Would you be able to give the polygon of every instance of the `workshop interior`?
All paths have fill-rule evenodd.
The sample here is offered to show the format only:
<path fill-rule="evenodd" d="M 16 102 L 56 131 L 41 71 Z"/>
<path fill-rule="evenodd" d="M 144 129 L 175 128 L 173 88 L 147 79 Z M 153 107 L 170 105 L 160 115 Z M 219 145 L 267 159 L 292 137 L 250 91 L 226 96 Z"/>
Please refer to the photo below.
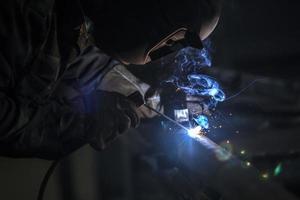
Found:
<path fill-rule="evenodd" d="M 160 92 L 159 97 L 153 89 L 146 108 L 153 113 L 154 117 L 149 119 L 141 119 L 140 125 L 121 135 L 102 151 L 96 151 L 89 145 L 84 146 L 55 163 L 53 161 L 35 158 L 18 158 L 0 157 L 0 200 L 36 200 L 66 200 L 246 200 L 250 199 L 267 200 L 293 200 L 300 199 L 300 25 L 300 2 L 289 0 L 268 0 L 260 1 L 224 0 L 220 21 L 214 32 L 202 42 L 203 49 L 197 50 L 192 47 L 187 47 L 174 54 L 149 63 L 143 66 L 133 65 L 126 66 L 127 71 L 123 73 L 124 66 L 119 66 L 109 73 L 119 73 L 125 77 L 128 72 L 135 77 L 150 83 L 154 76 L 159 77 L 161 69 L 174 69 L 171 77 L 161 77 L 161 81 L 156 87 Z M 139 95 L 131 94 L 129 98 L 139 103 Z M 189 41 L 195 42 L 191 34 Z M 41 190 L 44 190 L 41 198 Z"/>

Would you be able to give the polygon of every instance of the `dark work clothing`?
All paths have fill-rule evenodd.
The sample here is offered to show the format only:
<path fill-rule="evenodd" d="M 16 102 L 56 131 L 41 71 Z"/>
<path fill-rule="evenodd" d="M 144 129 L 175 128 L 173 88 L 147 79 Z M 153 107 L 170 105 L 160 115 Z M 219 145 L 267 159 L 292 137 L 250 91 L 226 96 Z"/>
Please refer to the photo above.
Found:
<path fill-rule="evenodd" d="M 0 155 L 16 157 L 38 157 L 48 159 L 56 159 L 71 152 L 85 144 L 85 129 L 84 104 L 81 100 L 81 96 L 90 92 L 95 89 L 97 83 L 105 71 L 111 66 L 111 59 L 94 46 L 82 47 L 77 43 L 80 36 L 80 27 L 83 22 L 83 16 L 79 6 L 76 1 L 68 0 L 15 0 L 8 0 L 0 6 Z"/>

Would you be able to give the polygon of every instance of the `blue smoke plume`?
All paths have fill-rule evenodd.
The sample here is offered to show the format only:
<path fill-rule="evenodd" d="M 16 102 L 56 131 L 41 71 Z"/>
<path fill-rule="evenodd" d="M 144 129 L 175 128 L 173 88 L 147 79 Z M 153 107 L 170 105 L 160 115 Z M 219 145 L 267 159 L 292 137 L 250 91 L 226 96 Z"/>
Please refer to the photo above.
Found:
<path fill-rule="evenodd" d="M 211 109 L 216 107 L 219 102 L 225 101 L 226 97 L 224 92 L 217 81 L 213 78 L 204 74 L 202 74 L 201 69 L 212 67 L 212 61 L 210 53 L 210 41 L 204 41 L 204 48 L 201 50 L 189 47 L 179 51 L 175 58 L 175 63 L 174 65 L 175 69 L 173 75 L 166 82 L 171 83 L 183 91 L 188 95 L 205 97 L 203 103 Z M 208 118 L 202 115 L 193 119 L 200 125 L 207 130 L 209 126 Z"/>

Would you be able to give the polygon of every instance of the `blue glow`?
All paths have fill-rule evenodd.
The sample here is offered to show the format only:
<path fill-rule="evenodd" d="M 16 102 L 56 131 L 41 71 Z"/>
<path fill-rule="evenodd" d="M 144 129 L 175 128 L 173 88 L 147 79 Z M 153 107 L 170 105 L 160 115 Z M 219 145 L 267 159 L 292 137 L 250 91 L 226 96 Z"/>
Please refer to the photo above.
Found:
<path fill-rule="evenodd" d="M 196 49 L 194 48 L 188 47 L 183 49 L 182 49 L 176 57 L 176 60 L 179 61 L 182 68 L 192 68 L 196 66 L 199 67 L 211 67 L 212 63 L 210 55 L 208 50 L 205 48 L 201 50 Z"/>
<path fill-rule="evenodd" d="M 210 90 L 209 93 L 210 96 L 216 96 L 219 92 L 219 90 L 215 88 L 214 88 Z"/>
<path fill-rule="evenodd" d="M 194 119 L 197 124 L 202 128 L 205 129 L 209 129 L 209 121 L 207 117 L 203 115 L 200 115 L 194 118 Z"/>
<path fill-rule="evenodd" d="M 221 90 L 219 84 L 213 79 L 212 78 L 205 75 L 199 74 L 190 74 L 192 75 L 188 75 L 188 82 L 187 86 L 180 88 L 182 89 L 187 93 L 193 95 L 207 96 L 212 97 L 215 101 L 220 102 L 224 101 L 226 97 L 225 98 L 225 93 Z"/>
<path fill-rule="evenodd" d="M 216 107 L 218 102 L 223 102 L 226 98 L 225 94 L 218 83 L 213 78 L 208 76 L 201 73 L 200 70 L 204 68 L 211 67 L 212 63 L 210 54 L 208 49 L 210 44 L 206 42 L 205 45 L 207 47 L 201 50 L 189 47 L 181 50 L 177 55 L 175 59 L 175 69 L 173 75 L 166 81 L 175 85 L 187 94 L 189 95 L 209 97 L 210 98 L 203 103 L 212 108 Z"/>
<path fill-rule="evenodd" d="M 204 41 L 204 48 L 201 50 L 189 47 L 179 51 L 175 58 L 174 69 L 173 75 L 169 79 L 165 81 L 174 85 L 188 95 L 204 97 L 202 103 L 199 103 L 203 106 L 207 106 L 210 110 L 211 109 L 215 108 L 219 102 L 225 101 L 226 97 L 224 92 L 217 81 L 212 77 L 203 74 L 203 69 L 208 68 L 212 66 L 210 51 L 210 41 Z M 206 116 L 200 115 L 194 119 L 199 126 L 202 130 L 209 129 L 209 121 Z M 188 134 L 193 134 L 193 131 L 190 133 Z"/>

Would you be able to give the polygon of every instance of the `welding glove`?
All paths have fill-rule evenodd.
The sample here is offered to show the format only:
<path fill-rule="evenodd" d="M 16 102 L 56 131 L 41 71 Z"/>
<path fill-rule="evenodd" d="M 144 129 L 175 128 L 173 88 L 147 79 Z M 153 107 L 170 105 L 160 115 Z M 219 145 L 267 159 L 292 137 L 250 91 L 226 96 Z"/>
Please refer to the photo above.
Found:
<path fill-rule="evenodd" d="M 84 101 L 86 109 L 85 125 L 86 131 L 86 138 L 90 145 L 94 148 L 98 150 L 102 150 L 109 144 L 119 135 L 125 132 L 130 128 L 134 128 L 138 126 L 139 122 L 139 118 L 136 112 L 136 106 L 127 98 L 119 93 L 113 92 L 100 91 L 96 91 L 91 94 L 84 97 Z"/>
<path fill-rule="evenodd" d="M 163 108 L 160 107 L 160 96 L 158 91 L 152 89 L 152 87 L 141 79 L 138 78 L 129 71 L 123 64 L 117 63 L 103 78 L 99 84 L 97 89 L 104 91 L 116 92 L 125 96 L 129 98 L 134 102 L 137 107 L 136 111 L 139 117 L 144 119 L 147 118 L 152 118 L 158 115 L 146 107 L 142 105 L 146 104 L 155 109 L 159 110 L 163 113 Z M 149 73 L 146 75 L 151 76 Z"/>

